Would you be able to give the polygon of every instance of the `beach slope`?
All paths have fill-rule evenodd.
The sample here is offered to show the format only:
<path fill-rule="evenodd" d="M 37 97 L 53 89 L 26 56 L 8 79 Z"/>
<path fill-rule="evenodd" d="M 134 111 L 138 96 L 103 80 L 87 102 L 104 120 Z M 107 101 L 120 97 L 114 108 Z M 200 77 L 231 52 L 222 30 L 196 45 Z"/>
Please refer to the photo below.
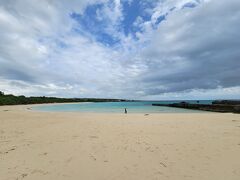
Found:
<path fill-rule="evenodd" d="M 75 180 L 79 179 L 90 180 L 153 180 L 157 179 L 166 180 L 168 179 L 173 180 L 211 180 L 215 179 L 220 180 L 240 180 L 240 114 L 202 113 L 162 114 L 152 114 L 148 115 L 140 114 L 101 114 L 46 112 L 37 112 L 27 109 L 31 106 L 4 106 L 0 108 L 0 180 L 14 180 L 18 179 L 31 180 L 51 180 L 55 179 L 62 180 Z"/>

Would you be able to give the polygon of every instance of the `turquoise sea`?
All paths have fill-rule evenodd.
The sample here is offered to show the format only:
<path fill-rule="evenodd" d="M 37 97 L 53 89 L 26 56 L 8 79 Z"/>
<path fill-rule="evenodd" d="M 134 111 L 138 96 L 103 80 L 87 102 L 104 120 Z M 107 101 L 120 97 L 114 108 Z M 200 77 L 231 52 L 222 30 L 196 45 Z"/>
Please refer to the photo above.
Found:
<path fill-rule="evenodd" d="M 133 102 L 112 102 L 84 103 L 64 104 L 60 104 L 46 105 L 48 106 L 42 105 L 36 106 L 31 109 L 39 111 L 58 112 L 80 112 L 111 113 L 124 113 L 124 109 L 127 108 L 128 113 L 183 113 L 204 112 L 206 111 L 201 111 L 191 110 L 179 108 L 166 107 L 158 106 L 152 106 L 153 103 L 159 103 L 164 104 L 180 102 L 182 101 L 137 101 Z M 199 103 L 206 104 L 211 104 L 212 101 L 208 100 L 201 100 L 203 101 L 199 101 Z M 193 103 L 197 103 L 197 101 L 187 101 L 185 102 Z"/>

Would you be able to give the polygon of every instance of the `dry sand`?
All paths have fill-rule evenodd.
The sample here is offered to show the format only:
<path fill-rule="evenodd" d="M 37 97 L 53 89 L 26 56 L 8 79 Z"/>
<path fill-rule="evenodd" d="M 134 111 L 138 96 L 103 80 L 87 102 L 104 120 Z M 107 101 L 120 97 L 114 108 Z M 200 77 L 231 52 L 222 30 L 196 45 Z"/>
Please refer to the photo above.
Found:
<path fill-rule="evenodd" d="M 36 112 L 26 109 L 28 106 L 5 106 L 0 108 L 0 180 L 80 180 L 168 180 L 240 180 L 240 115 L 232 114 L 209 113 L 199 114 L 151 114 L 147 116 L 143 114 L 100 114 L 68 113 Z"/>

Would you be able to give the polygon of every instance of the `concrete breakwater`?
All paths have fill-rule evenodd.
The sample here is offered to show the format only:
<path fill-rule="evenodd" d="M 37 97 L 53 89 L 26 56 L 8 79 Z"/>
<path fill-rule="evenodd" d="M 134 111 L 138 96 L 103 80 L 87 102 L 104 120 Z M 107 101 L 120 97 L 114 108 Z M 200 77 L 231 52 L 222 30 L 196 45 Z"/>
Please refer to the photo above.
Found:
<path fill-rule="evenodd" d="M 179 108 L 191 109 L 195 110 L 199 110 L 215 112 L 230 113 L 228 112 L 236 113 L 240 113 L 240 101 L 224 100 L 220 101 L 213 101 L 212 104 L 192 104 L 185 102 L 184 101 L 179 103 L 165 104 L 151 104 L 154 106 L 163 106 Z"/>

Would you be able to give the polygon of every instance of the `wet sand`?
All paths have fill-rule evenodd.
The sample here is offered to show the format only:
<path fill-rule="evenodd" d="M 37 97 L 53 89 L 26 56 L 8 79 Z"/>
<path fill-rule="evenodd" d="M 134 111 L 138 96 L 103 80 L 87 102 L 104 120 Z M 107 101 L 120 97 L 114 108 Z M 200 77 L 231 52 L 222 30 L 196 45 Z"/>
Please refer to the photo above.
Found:
<path fill-rule="evenodd" d="M 240 180 L 240 115 L 215 113 L 150 114 L 146 116 L 143 114 L 103 114 L 38 112 L 27 109 L 32 106 L 2 106 L 0 109 L 0 180 L 51 180 L 55 179 L 60 180 L 66 179 L 71 180 L 152 180 L 158 179 L 165 180 L 215 180 Z"/>

